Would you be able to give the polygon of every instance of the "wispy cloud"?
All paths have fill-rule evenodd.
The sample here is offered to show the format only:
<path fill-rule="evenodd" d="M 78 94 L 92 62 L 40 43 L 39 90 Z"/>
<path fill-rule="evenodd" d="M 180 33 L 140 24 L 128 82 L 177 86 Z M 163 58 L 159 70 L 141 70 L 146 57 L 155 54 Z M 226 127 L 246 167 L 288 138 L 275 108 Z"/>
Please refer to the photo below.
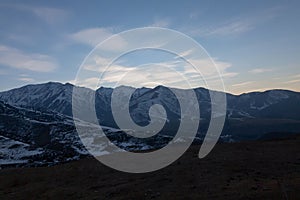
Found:
<path fill-rule="evenodd" d="M 227 69 L 231 67 L 231 63 L 220 61 L 216 59 L 212 59 L 215 61 L 213 63 L 212 60 L 208 58 L 206 59 L 189 59 L 190 62 L 194 64 L 193 65 L 197 66 L 203 76 L 207 78 L 215 78 L 213 77 L 220 75 L 217 73 L 218 71 L 222 74 L 225 74 L 227 70 Z M 186 66 L 185 71 L 187 73 L 199 73 L 194 69 L 188 66 Z M 217 71 L 216 72 L 216 67 L 219 70 Z"/>
<path fill-rule="evenodd" d="M 235 19 L 217 25 L 209 26 L 203 26 L 199 28 L 196 28 L 186 27 L 182 30 L 192 36 L 196 37 L 198 36 L 202 37 L 219 36 L 237 35 L 243 33 L 247 32 L 253 29 L 254 29 L 255 25 L 254 23 L 249 21 L 246 19 Z"/>
<path fill-rule="evenodd" d="M 82 66 L 84 76 L 82 76 L 82 80 L 78 80 L 79 84 L 86 87 L 95 88 L 95 86 L 91 86 L 91 84 L 96 84 L 96 79 L 99 80 L 99 78 L 94 78 L 96 73 L 100 74 L 104 73 L 100 80 L 102 85 L 113 87 L 117 85 L 122 81 L 122 84 L 137 87 L 151 87 L 155 83 L 173 87 L 185 88 L 187 87 L 186 83 L 189 81 L 192 87 L 198 87 L 207 81 L 216 83 L 223 78 L 230 78 L 235 76 L 239 73 L 227 71 L 231 67 L 231 63 L 218 60 L 218 59 L 203 55 L 199 57 L 199 52 L 203 53 L 202 51 L 193 49 L 194 47 L 185 46 L 182 44 L 179 51 L 178 55 L 172 56 L 166 60 L 159 62 L 147 64 L 147 62 L 141 66 L 134 61 L 120 59 L 117 63 L 112 63 L 111 52 L 104 48 L 102 55 L 94 54 L 90 55 L 89 59 Z M 146 40 L 144 32 L 138 32 L 135 36 L 128 39 L 128 44 L 124 43 L 118 48 L 114 47 L 114 44 L 109 47 L 119 51 L 120 48 L 131 49 L 135 49 L 140 46 L 149 47 L 160 50 L 161 49 L 166 49 L 168 39 L 179 39 L 173 35 L 166 34 L 158 35 L 152 34 L 152 32 L 148 33 L 152 40 Z M 112 31 L 106 28 L 98 28 L 94 29 L 85 29 L 69 36 L 74 40 L 81 43 L 89 45 L 94 45 L 99 43 L 99 38 L 111 37 Z M 126 35 L 119 35 L 121 39 L 127 40 Z M 123 50 L 112 53 L 113 57 Z M 130 39 L 135 39 L 129 43 Z M 188 59 L 188 62 L 182 58 Z M 106 67 L 111 64 L 109 68 Z M 193 66 L 197 68 L 196 70 Z"/>
<path fill-rule="evenodd" d="M 4 45 L 0 45 L 0 64 L 3 65 L 19 69 L 23 69 L 32 71 L 43 72 L 49 72 L 54 70 L 54 69 L 58 67 L 58 66 L 54 59 L 48 55 L 27 53 L 15 48 L 9 47 Z"/>
<path fill-rule="evenodd" d="M 252 30 L 254 27 L 254 25 L 248 21 L 246 20 L 237 20 L 232 22 L 226 23 L 218 27 L 215 27 L 204 31 L 203 34 L 206 35 L 226 35 L 239 34 Z"/>
<path fill-rule="evenodd" d="M 55 24 L 63 22 L 69 17 L 70 13 L 67 11 L 63 9 L 55 8 L 51 7 L 27 5 L 21 4 L 8 4 L 10 5 L 5 5 L 7 6 L 16 9 L 32 13 L 34 15 L 40 19 L 46 22 L 46 23 L 54 25 Z"/>
<path fill-rule="evenodd" d="M 41 7 L 35 7 L 31 8 L 32 11 L 36 16 L 50 24 L 55 24 L 55 23 L 64 21 L 68 16 L 68 12 L 67 12 L 64 10 L 55 8 Z"/>
<path fill-rule="evenodd" d="M 153 23 L 148 26 L 153 27 L 161 27 L 165 28 L 169 27 L 171 23 L 169 19 L 155 19 Z"/>
<path fill-rule="evenodd" d="M 300 79 L 294 79 L 296 80 L 292 80 L 284 82 L 286 84 L 291 84 L 300 82 Z"/>
<path fill-rule="evenodd" d="M 184 31 L 193 36 L 207 37 L 212 36 L 222 36 L 237 35 L 248 32 L 254 29 L 258 26 L 276 17 L 279 9 L 281 8 L 275 7 L 274 8 L 268 9 L 262 12 L 254 14 L 250 16 L 242 16 L 227 20 L 227 21 L 219 23 L 220 24 L 209 26 L 203 26 L 199 28 L 184 27 Z"/>
<path fill-rule="evenodd" d="M 199 12 L 192 12 L 189 14 L 189 18 L 193 20 L 193 19 L 197 19 L 199 16 Z"/>
<path fill-rule="evenodd" d="M 105 40 L 106 39 L 114 35 L 114 29 L 112 28 L 91 28 L 87 29 L 84 29 L 77 32 L 69 35 L 68 36 L 73 42 L 84 44 L 89 46 L 94 47 Z M 123 48 L 123 47 L 127 45 L 126 41 L 125 41 L 120 37 L 116 35 L 115 35 L 113 40 L 111 41 L 110 42 L 110 46 L 105 47 L 106 50 L 118 50 Z"/>
<path fill-rule="evenodd" d="M 77 80 L 74 80 L 66 81 L 72 84 L 77 84 L 75 85 L 85 87 L 89 88 L 94 89 L 94 90 L 98 88 L 99 78 L 100 77 L 91 77 L 89 78 Z"/>
<path fill-rule="evenodd" d="M 221 75 L 221 76 L 223 79 L 236 77 L 236 76 L 240 74 L 236 72 L 223 72 Z"/>
<path fill-rule="evenodd" d="M 243 82 L 231 85 L 234 87 L 240 87 L 252 84 L 254 82 L 251 81 L 247 81 L 249 82 Z"/>
<path fill-rule="evenodd" d="M 189 50 L 182 52 L 174 57 L 174 59 L 182 58 L 183 57 L 187 57 L 192 55 L 194 51 L 194 49 L 189 49 Z"/>
<path fill-rule="evenodd" d="M 300 74 L 298 74 L 296 75 L 291 76 L 295 78 L 300 78 Z"/>
<path fill-rule="evenodd" d="M 274 71 L 274 69 L 262 68 L 255 68 L 257 69 L 253 69 L 248 72 L 250 73 L 257 74 L 262 73 Z"/>
<path fill-rule="evenodd" d="M 32 78 L 28 77 L 21 77 L 17 79 L 24 82 L 32 82 L 36 81 Z"/>
<path fill-rule="evenodd" d="M 84 44 L 91 46 L 94 46 L 108 38 L 113 35 L 113 34 L 110 28 L 92 28 L 88 29 L 84 29 L 70 35 L 68 36 L 76 42 Z"/>
<path fill-rule="evenodd" d="M 171 87 L 184 88 L 205 86 L 207 80 L 210 83 L 215 82 L 221 78 L 231 78 L 238 74 L 234 72 L 228 72 L 227 69 L 232 65 L 229 63 L 220 61 L 215 59 L 213 63 L 211 59 L 193 59 L 191 62 L 199 69 L 197 70 L 191 65 L 180 59 L 176 60 L 168 60 L 164 62 L 154 63 L 149 63 L 141 65 L 130 65 L 130 63 L 123 62 L 113 63 L 109 68 L 105 68 L 110 64 L 108 59 L 97 56 L 93 58 L 94 64 L 89 63 L 82 66 L 84 70 L 86 70 L 88 77 L 84 76 L 82 80 L 78 80 L 77 84 L 87 87 L 96 88 L 99 83 L 102 85 L 109 87 L 114 87 L 119 84 L 137 87 L 152 87 L 161 84 Z M 95 78 L 95 73 L 101 76 L 99 78 Z M 216 69 L 216 65 L 220 72 L 220 75 Z M 181 53 L 185 55 L 185 52 Z"/>

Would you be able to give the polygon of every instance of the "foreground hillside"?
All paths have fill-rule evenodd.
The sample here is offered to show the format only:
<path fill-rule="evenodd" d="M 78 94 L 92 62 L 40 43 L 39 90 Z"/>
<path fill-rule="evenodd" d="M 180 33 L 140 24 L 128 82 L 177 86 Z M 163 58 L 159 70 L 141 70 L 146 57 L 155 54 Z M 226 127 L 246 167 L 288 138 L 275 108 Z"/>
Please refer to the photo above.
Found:
<path fill-rule="evenodd" d="M 300 136 L 280 140 L 248 142 L 228 144 L 218 144 L 209 156 L 201 160 L 196 157 L 200 146 L 192 146 L 184 156 L 168 167 L 159 171 L 145 174 L 129 174 L 116 171 L 105 166 L 91 158 L 87 158 L 69 163 L 50 167 L 7 169 L 0 170 L 0 199 L 117 199 L 259 199 L 300 199 Z"/>

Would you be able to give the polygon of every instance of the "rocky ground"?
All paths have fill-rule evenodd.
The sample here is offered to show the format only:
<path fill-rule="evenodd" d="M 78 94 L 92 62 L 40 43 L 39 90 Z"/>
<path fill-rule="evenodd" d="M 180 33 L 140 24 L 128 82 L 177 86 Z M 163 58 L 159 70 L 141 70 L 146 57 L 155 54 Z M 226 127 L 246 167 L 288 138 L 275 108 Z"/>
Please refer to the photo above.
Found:
<path fill-rule="evenodd" d="M 4 169 L 0 170 L 0 199 L 300 199 L 300 137 L 293 136 L 287 139 L 226 144 L 218 144 L 212 152 L 205 158 L 200 160 L 197 156 L 200 146 L 192 146 L 178 161 L 163 169 L 155 172 L 143 174 L 130 174 L 116 171 L 105 166 L 92 158 L 86 158 L 68 163 L 49 167 Z"/>

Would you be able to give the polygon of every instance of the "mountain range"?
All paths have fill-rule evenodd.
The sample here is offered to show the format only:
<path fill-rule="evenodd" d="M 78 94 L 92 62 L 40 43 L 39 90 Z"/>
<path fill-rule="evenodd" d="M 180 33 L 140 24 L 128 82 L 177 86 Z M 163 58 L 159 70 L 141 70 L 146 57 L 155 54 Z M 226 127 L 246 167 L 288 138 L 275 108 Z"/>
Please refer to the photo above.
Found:
<path fill-rule="evenodd" d="M 135 138 L 124 133 L 118 126 L 114 120 L 111 108 L 111 95 L 115 89 L 100 87 L 96 91 L 86 88 L 78 87 L 68 83 L 64 84 L 53 82 L 42 84 L 28 85 L 0 93 L 0 165 L 47 165 L 69 161 L 88 155 L 88 151 L 83 146 L 76 132 L 72 115 L 72 94 L 74 87 L 86 94 L 95 93 L 95 108 L 99 124 L 105 127 L 105 133 L 113 143 L 126 150 L 147 150 L 160 148 L 170 142 L 180 124 L 180 106 L 176 97 L 168 87 L 158 86 L 154 88 L 137 88 L 131 97 L 129 105 L 130 114 L 134 122 L 142 127 L 150 123 L 149 110 L 153 104 L 160 104 L 166 109 L 167 121 L 162 130 L 155 136 L 145 139 Z M 245 140 L 270 139 L 300 132 L 300 93 L 286 90 L 271 90 L 263 92 L 255 92 L 238 95 L 226 93 L 227 107 L 225 125 L 220 140 L 224 142 L 231 142 Z M 198 100 L 200 111 L 198 133 L 195 142 L 201 142 L 205 135 L 208 128 L 211 116 L 211 92 L 216 92 L 203 88 L 194 88 Z M 88 122 L 80 121 L 81 126 L 94 126 Z M 109 145 L 101 147 L 103 154 Z M 121 86 L 125 91 L 127 86 Z"/>

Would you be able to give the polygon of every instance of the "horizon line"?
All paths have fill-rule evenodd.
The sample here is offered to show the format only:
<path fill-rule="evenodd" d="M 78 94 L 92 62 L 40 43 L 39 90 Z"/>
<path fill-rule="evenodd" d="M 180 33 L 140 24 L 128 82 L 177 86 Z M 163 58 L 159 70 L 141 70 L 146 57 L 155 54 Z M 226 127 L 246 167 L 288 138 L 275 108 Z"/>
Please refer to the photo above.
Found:
<path fill-rule="evenodd" d="M 12 88 L 4 90 L 0 90 L 0 93 L 22 88 L 22 87 L 38 85 L 43 85 L 53 83 L 58 84 L 65 85 L 69 84 L 76 87 L 80 87 L 88 89 L 95 91 L 101 88 L 113 89 L 119 87 L 129 87 L 137 89 L 147 88 L 148 89 L 154 89 L 161 86 L 162 87 L 178 89 L 184 90 L 188 90 L 190 89 L 183 88 L 169 87 L 162 85 L 158 85 L 154 87 L 136 87 L 132 86 L 122 85 L 115 87 L 108 87 L 100 86 L 96 89 L 93 89 L 89 87 L 85 86 L 76 85 L 72 83 L 68 82 L 52 81 L 45 81 L 47 82 L 42 82 L 36 83 L 26 84 Z M 205 89 L 211 91 L 219 92 L 223 92 L 227 94 L 230 94 L 236 96 L 244 95 L 254 93 L 263 93 L 271 91 L 286 91 L 300 93 L 300 91 L 293 90 L 285 88 L 275 88 L 263 90 L 255 90 L 247 91 L 240 93 L 234 93 L 230 91 L 221 91 L 210 89 L 203 87 L 193 87 L 195 88 L 190 88 L 194 90 L 197 89 Z"/>

